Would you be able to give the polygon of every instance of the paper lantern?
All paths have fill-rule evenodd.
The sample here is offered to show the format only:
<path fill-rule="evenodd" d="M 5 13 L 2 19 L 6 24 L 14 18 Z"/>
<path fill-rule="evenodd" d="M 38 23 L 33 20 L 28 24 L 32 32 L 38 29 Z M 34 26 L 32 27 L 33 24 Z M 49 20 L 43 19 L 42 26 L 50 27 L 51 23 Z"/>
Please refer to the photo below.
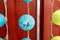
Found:
<path fill-rule="evenodd" d="M 21 39 L 24 40 L 30 40 L 32 39 L 26 38 Z"/>
<path fill-rule="evenodd" d="M 24 2 L 31 2 L 33 0 L 24 0 Z"/>
<path fill-rule="evenodd" d="M 35 20 L 34 19 L 31 15 L 26 14 L 22 15 L 19 19 L 18 24 L 19 22 L 19 27 L 24 30 L 28 30 L 27 31 L 32 29 L 33 28 L 35 24 Z"/>
<path fill-rule="evenodd" d="M 0 27 L 1 27 L 6 23 L 6 19 L 3 14 L 0 13 Z"/>
<path fill-rule="evenodd" d="M 60 26 L 60 10 L 56 10 L 52 15 L 52 22 L 55 24 Z"/>
<path fill-rule="evenodd" d="M 3 40 L 1 37 L 0 40 Z"/>
<path fill-rule="evenodd" d="M 60 36 L 56 36 L 51 39 L 52 40 L 60 40 Z"/>

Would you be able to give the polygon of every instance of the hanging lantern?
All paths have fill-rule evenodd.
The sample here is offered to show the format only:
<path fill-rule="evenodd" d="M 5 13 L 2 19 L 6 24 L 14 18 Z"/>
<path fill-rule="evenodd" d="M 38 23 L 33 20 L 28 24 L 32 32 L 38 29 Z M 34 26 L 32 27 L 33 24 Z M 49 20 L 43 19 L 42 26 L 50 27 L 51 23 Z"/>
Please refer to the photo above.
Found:
<path fill-rule="evenodd" d="M 24 2 L 31 2 L 33 0 L 24 0 Z"/>
<path fill-rule="evenodd" d="M 3 14 L 0 13 L 0 27 L 1 27 L 6 23 L 6 19 Z"/>
<path fill-rule="evenodd" d="M 24 40 L 30 40 L 32 39 L 26 38 L 21 39 Z"/>
<path fill-rule="evenodd" d="M 30 30 L 34 27 L 35 23 L 35 21 L 33 17 L 30 15 L 27 14 L 23 15 L 20 17 L 18 22 L 21 29 L 26 30 Z"/>
<path fill-rule="evenodd" d="M 1 37 L 0 40 L 3 40 Z"/>
<path fill-rule="evenodd" d="M 51 39 L 52 40 L 60 40 L 60 36 L 56 36 Z"/>
<path fill-rule="evenodd" d="M 52 22 L 55 24 L 60 26 L 60 10 L 56 10 L 52 15 Z"/>

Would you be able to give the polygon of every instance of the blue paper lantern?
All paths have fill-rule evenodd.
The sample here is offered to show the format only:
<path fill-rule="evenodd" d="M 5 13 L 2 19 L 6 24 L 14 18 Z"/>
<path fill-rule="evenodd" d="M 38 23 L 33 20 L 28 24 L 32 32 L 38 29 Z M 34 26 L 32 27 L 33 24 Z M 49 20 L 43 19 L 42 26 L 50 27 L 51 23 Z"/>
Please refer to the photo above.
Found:
<path fill-rule="evenodd" d="M 25 14 L 26 15 L 22 15 L 19 19 L 18 24 L 19 22 L 19 27 L 22 29 L 27 31 L 32 29 L 33 28 L 35 24 L 35 20 L 34 19 L 31 15 Z"/>
<path fill-rule="evenodd" d="M 1 27 L 6 23 L 6 19 L 3 14 L 0 13 L 0 27 Z"/>
<path fill-rule="evenodd" d="M 1 37 L 0 40 L 3 40 Z"/>
<path fill-rule="evenodd" d="M 24 0 L 24 2 L 31 2 L 33 0 Z"/>
<path fill-rule="evenodd" d="M 24 40 L 30 40 L 32 39 L 26 38 L 21 39 Z"/>

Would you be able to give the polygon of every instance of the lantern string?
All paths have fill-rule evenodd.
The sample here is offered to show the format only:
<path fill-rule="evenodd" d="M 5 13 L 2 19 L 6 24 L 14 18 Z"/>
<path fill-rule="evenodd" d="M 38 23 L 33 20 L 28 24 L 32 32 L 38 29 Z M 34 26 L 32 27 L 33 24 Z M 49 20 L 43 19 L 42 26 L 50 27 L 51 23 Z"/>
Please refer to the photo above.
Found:
<path fill-rule="evenodd" d="M 28 14 L 29 16 L 30 13 L 29 2 L 27 2 Z M 28 32 L 28 38 L 30 38 L 29 35 L 29 29 Z"/>
<path fill-rule="evenodd" d="M 30 13 L 29 2 L 27 2 L 28 12 L 29 15 Z"/>
<path fill-rule="evenodd" d="M 53 12 L 53 8 L 54 0 L 51 0 L 51 17 Z M 52 21 L 52 17 L 51 18 L 51 39 L 53 37 L 52 28 L 53 28 Z"/>
<path fill-rule="evenodd" d="M 5 39 L 8 40 L 8 28 L 7 17 L 7 0 L 4 0 L 5 12 L 6 23 L 6 27 L 7 31 Z"/>

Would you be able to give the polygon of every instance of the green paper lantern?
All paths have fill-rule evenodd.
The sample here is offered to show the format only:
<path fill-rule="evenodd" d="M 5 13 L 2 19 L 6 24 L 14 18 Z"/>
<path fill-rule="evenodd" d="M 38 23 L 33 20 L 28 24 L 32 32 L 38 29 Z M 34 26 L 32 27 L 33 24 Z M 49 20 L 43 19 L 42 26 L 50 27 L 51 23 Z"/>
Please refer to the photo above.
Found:
<path fill-rule="evenodd" d="M 54 38 L 53 36 L 51 40 L 60 40 L 60 36 L 55 36 Z"/>
<path fill-rule="evenodd" d="M 52 15 L 52 22 L 55 24 L 60 26 L 60 10 L 56 10 Z"/>

